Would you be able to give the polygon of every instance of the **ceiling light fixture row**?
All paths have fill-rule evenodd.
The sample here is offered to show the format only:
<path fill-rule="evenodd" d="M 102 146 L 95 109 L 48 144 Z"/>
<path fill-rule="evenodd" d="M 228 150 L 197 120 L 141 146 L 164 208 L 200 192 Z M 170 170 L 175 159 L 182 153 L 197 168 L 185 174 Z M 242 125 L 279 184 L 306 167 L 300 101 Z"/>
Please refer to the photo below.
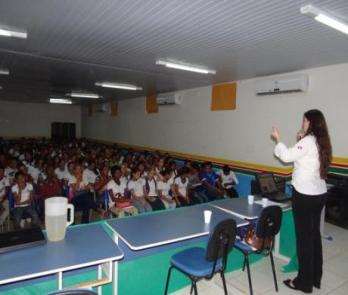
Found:
<path fill-rule="evenodd" d="M 345 22 L 340 20 L 334 16 L 317 8 L 312 5 L 307 5 L 300 8 L 301 13 L 313 18 L 317 21 L 343 33 L 348 35 L 348 24 Z M 156 65 L 164 66 L 167 68 L 193 72 L 203 74 L 216 74 L 215 70 L 207 68 L 203 66 L 167 59 L 156 59 Z M 144 90 L 143 88 L 132 84 L 109 82 L 96 82 L 95 85 L 100 87 L 134 91 Z M 27 39 L 27 32 L 2 26 L 0 26 L 0 36 Z M 72 92 L 66 95 L 75 98 L 88 98 L 97 99 L 102 97 L 99 95 L 94 93 Z M 61 98 L 49 98 L 50 103 L 59 103 L 70 104 L 73 102 L 69 99 Z M 10 71 L 7 69 L 0 69 L 0 75 L 9 75 Z M 2 89 L 1 85 L 0 89 Z"/>
<path fill-rule="evenodd" d="M 301 13 L 313 18 L 317 21 L 328 26 L 341 32 L 345 34 L 348 34 L 348 24 L 338 19 L 334 16 L 317 8 L 312 5 L 308 5 L 301 7 L 300 12 L 301 10 Z"/>

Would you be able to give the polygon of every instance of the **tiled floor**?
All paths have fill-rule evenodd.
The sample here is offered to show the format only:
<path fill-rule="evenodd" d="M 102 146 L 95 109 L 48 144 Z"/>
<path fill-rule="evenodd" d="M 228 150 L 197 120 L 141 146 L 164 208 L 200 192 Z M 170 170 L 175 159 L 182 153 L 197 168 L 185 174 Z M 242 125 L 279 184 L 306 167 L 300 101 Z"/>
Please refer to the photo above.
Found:
<path fill-rule="evenodd" d="M 320 290 L 314 289 L 313 294 L 348 295 L 348 230 L 343 229 L 327 223 L 325 228 L 325 232 L 333 237 L 333 241 L 323 240 L 324 268 L 322 287 Z M 275 292 L 274 287 L 270 264 L 268 258 L 263 260 L 251 266 L 252 277 L 254 290 L 254 294 L 262 294 L 266 295 L 275 294 L 287 295 L 296 294 L 305 294 L 288 289 L 283 285 L 282 281 L 288 278 L 293 278 L 296 273 L 285 274 L 281 272 L 282 260 L 276 260 L 276 265 L 279 288 L 279 293 Z M 248 294 L 248 288 L 247 275 L 240 270 L 226 274 L 228 293 L 233 295 Z M 224 294 L 220 277 L 217 275 L 210 281 L 202 281 L 198 283 L 198 291 L 200 295 L 215 295 Z M 190 294 L 190 288 L 184 288 L 173 294 L 178 295 Z"/>

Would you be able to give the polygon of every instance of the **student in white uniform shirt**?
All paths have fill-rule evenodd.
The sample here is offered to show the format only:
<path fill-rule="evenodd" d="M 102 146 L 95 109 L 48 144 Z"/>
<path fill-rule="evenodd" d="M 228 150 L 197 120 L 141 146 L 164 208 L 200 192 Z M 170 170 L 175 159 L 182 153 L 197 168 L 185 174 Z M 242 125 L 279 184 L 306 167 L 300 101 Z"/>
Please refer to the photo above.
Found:
<path fill-rule="evenodd" d="M 94 172 L 95 168 L 95 166 L 93 162 L 91 162 L 88 166 L 88 167 L 83 170 L 83 180 L 85 183 L 92 184 L 94 186 L 95 183 L 97 178 L 97 174 Z"/>
<path fill-rule="evenodd" d="M 147 177 L 145 179 L 144 190 L 144 194 L 146 199 L 151 206 L 153 210 L 161 210 L 165 209 L 165 205 L 159 197 L 157 188 L 158 186 L 156 178 L 156 172 L 154 168 L 152 168 L 148 173 Z"/>
<path fill-rule="evenodd" d="M 57 176 L 58 180 L 64 180 L 67 172 L 66 170 L 67 170 L 65 163 L 65 161 L 64 160 L 60 160 L 59 163 L 58 167 L 54 170 L 55 175 Z"/>
<path fill-rule="evenodd" d="M 9 179 L 10 181 L 14 179 L 15 175 L 15 174 L 17 171 L 17 160 L 15 159 L 11 159 L 9 165 L 6 167 L 4 173 L 5 171 L 5 177 Z"/>
<path fill-rule="evenodd" d="M 20 229 L 21 225 L 21 220 L 24 214 L 28 215 L 32 218 L 32 223 L 38 226 L 40 225 L 40 221 L 36 211 L 32 205 L 33 191 L 33 187 L 31 183 L 25 181 L 25 176 L 21 172 L 17 172 L 15 177 L 16 181 L 16 185 L 13 185 L 11 190 L 14 198 L 14 207 L 12 211 L 15 222 L 15 227 Z"/>
<path fill-rule="evenodd" d="M 3 167 L 0 167 L 0 225 L 3 224 L 3 223 L 9 215 L 9 205 L 7 197 L 7 190 L 8 190 L 10 186 L 10 182 L 8 178 L 5 176 L 4 169 Z"/>
<path fill-rule="evenodd" d="M 167 209 L 172 209 L 176 208 L 176 203 L 172 194 L 171 196 L 170 194 L 173 184 L 174 183 L 170 181 L 171 175 L 171 171 L 165 170 L 161 172 L 161 179 L 158 183 L 158 190 L 159 196 L 161 200 L 164 204 Z"/>
<path fill-rule="evenodd" d="M 122 178 L 121 168 L 117 166 L 113 166 L 111 169 L 112 179 L 107 183 L 106 188 L 108 192 L 109 198 L 109 210 L 113 213 L 118 217 L 124 217 L 125 213 L 128 213 L 132 215 L 137 215 L 138 211 L 132 203 L 130 199 L 125 197 L 125 192 L 127 188 L 127 182 L 125 178 Z"/>
<path fill-rule="evenodd" d="M 178 175 L 174 180 L 173 191 L 175 200 L 178 206 L 187 206 L 191 203 L 190 202 L 188 195 L 188 177 L 189 169 L 186 167 L 184 167 L 179 170 Z"/>
<path fill-rule="evenodd" d="M 278 129 L 273 126 L 272 137 L 277 142 L 274 152 L 279 159 L 284 162 L 294 162 L 294 169 L 292 175 L 292 184 L 294 188 L 292 205 L 295 225 L 297 244 L 297 253 L 299 265 L 298 273 L 296 278 L 292 280 L 285 280 L 283 283 L 291 289 L 300 290 L 306 293 L 312 293 L 313 287 L 320 288 L 321 284 L 323 259 L 322 254 L 322 246 L 320 230 L 320 220 L 321 212 L 325 204 L 327 189 L 325 179 L 326 179 L 332 155 L 330 139 L 325 119 L 322 113 L 318 110 L 310 110 L 303 115 L 302 130 L 298 136 L 298 141 L 293 147 L 289 148 L 280 142 L 280 134 Z"/>
<path fill-rule="evenodd" d="M 140 177 L 140 171 L 136 169 L 134 169 L 131 174 L 131 179 L 128 183 L 128 189 L 131 195 L 132 201 L 134 205 L 137 209 L 139 213 L 148 212 L 148 211 L 152 211 L 152 207 L 150 205 L 146 200 L 144 194 L 144 190 L 143 188 L 145 184 L 145 180 L 144 179 Z"/>
<path fill-rule="evenodd" d="M 239 183 L 237 178 L 235 174 L 228 165 L 225 165 L 219 175 L 222 188 L 223 188 L 227 196 L 231 198 L 236 198 L 238 197 L 238 193 L 234 187 L 236 185 Z"/>

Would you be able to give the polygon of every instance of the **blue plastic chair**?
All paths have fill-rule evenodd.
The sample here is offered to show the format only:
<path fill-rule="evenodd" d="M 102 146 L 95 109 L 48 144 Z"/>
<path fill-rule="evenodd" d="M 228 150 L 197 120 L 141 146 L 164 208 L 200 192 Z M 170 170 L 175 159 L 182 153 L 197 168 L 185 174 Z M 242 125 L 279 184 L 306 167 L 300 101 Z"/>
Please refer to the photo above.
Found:
<path fill-rule="evenodd" d="M 247 266 L 247 271 L 249 287 L 249 291 L 251 295 L 253 294 L 253 290 L 251 278 L 250 266 L 249 259 L 249 255 L 254 253 L 258 254 L 262 254 L 270 257 L 275 289 L 278 293 L 278 287 L 275 268 L 274 263 L 274 259 L 272 251 L 274 247 L 274 240 L 275 236 L 279 233 L 281 225 L 282 217 L 282 209 L 278 206 L 268 206 L 262 210 L 261 214 L 256 224 L 256 228 L 255 233 L 256 237 L 263 241 L 258 249 L 256 249 L 240 239 L 237 239 L 234 247 L 240 251 L 244 256 L 243 272 Z M 267 239 L 270 243 L 264 243 Z"/>
<path fill-rule="evenodd" d="M 220 273 L 223 284 L 225 294 L 227 294 L 227 290 L 224 272 L 225 271 L 229 252 L 233 247 L 236 236 L 236 222 L 232 219 L 226 219 L 228 220 L 221 221 L 214 229 L 209 239 L 207 248 L 195 247 L 184 250 L 175 254 L 171 258 L 170 265 L 168 272 L 165 289 L 165 294 L 167 294 L 168 290 L 171 273 L 174 267 L 176 269 L 188 277 L 191 281 L 191 294 L 194 289 L 194 295 L 198 294 L 196 282 L 202 279 L 211 279 L 216 273 Z"/>

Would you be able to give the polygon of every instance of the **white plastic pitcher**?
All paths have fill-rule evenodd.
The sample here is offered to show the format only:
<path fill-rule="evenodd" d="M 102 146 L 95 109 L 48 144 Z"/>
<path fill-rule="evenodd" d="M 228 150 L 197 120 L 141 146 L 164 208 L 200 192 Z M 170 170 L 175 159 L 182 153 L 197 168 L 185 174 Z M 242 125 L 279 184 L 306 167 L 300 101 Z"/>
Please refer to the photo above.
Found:
<path fill-rule="evenodd" d="M 64 197 L 52 197 L 45 200 L 45 224 L 47 235 L 49 241 L 59 241 L 64 239 L 66 231 L 67 226 L 71 225 L 74 221 L 74 207 L 72 204 L 68 204 L 68 199 Z M 70 222 L 67 221 L 67 213 L 70 209 Z"/>

